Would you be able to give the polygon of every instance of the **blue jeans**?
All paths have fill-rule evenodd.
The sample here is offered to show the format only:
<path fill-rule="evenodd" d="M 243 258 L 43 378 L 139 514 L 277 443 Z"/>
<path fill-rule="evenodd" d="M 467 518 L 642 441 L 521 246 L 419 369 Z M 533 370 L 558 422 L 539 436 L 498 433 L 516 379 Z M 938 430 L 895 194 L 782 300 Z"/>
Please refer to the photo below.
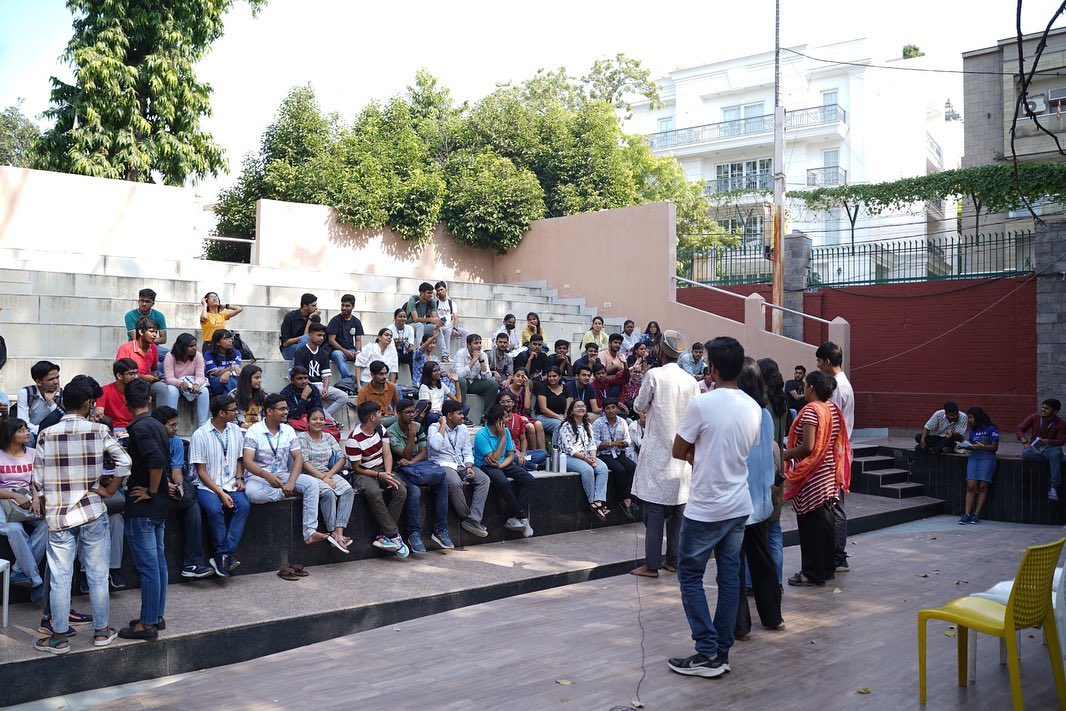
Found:
<path fill-rule="evenodd" d="M 210 383 L 205 383 L 201 389 L 195 401 L 197 413 L 197 420 L 198 426 L 202 426 L 210 419 L 209 404 L 211 396 Z M 161 403 L 178 410 L 180 400 L 184 399 L 177 387 L 170 385 L 166 385 L 167 391 L 167 397 L 165 401 Z"/>
<path fill-rule="evenodd" d="M 425 460 L 406 467 L 397 467 L 406 482 L 407 494 L 405 506 L 406 531 L 421 531 L 419 515 L 420 510 L 421 486 L 428 486 L 434 503 L 434 531 L 447 529 L 447 517 L 449 501 L 449 489 L 446 482 L 446 471 L 439 465 Z"/>
<path fill-rule="evenodd" d="M 39 563 L 44 557 L 46 548 L 48 531 L 45 521 L 41 519 L 31 522 L 7 522 L 6 513 L 0 506 L 0 535 L 7 537 L 15 559 L 15 568 L 30 578 L 33 586 L 41 584 L 42 580 L 39 570 Z M 29 525 L 30 531 L 26 532 Z"/>
<path fill-rule="evenodd" d="M 304 335 L 294 344 L 280 348 L 283 359 L 290 361 L 290 366 L 291 368 L 293 358 L 297 350 L 302 346 L 306 345 L 309 341 L 308 336 Z"/>
<path fill-rule="evenodd" d="M 595 466 L 589 465 L 586 461 L 567 455 L 567 470 L 580 475 L 583 488 L 590 503 L 597 501 L 606 501 L 607 486 L 609 471 L 606 465 L 599 459 L 595 458 Z"/>
<path fill-rule="evenodd" d="M 1035 450 L 1032 446 L 1028 446 L 1023 449 L 1021 456 L 1023 460 L 1032 461 L 1047 461 L 1049 466 L 1050 476 L 1050 486 L 1057 489 L 1061 484 L 1061 464 L 1063 456 L 1061 446 L 1046 446 L 1040 451 Z"/>
<path fill-rule="evenodd" d="M 771 556 L 775 569 L 779 586 L 783 584 L 783 536 L 780 521 L 780 519 L 769 524 L 768 531 L 768 536 Z"/>
<path fill-rule="evenodd" d="M 165 615 L 166 595 L 168 579 L 164 547 L 165 520 L 141 516 L 125 519 L 126 538 L 141 582 L 141 607 L 139 621 L 143 624 L 155 625 Z M 53 609 L 61 610 L 66 608 L 56 606 L 53 602 Z"/>
<path fill-rule="evenodd" d="M 95 519 L 73 528 L 48 532 L 48 565 L 51 578 L 49 594 L 50 608 L 61 612 L 53 616 L 53 628 L 57 634 L 67 633 L 69 626 L 69 617 L 71 590 L 75 556 L 79 555 L 88 582 L 94 629 L 101 630 L 107 628 L 109 623 L 109 605 L 108 570 L 110 559 L 110 535 L 107 515 L 100 515 Z"/>
<path fill-rule="evenodd" d="M 537 414 L 536 420 L 541 423 L 545 432 L 546 439 L 546 443 L 550 445 L 555 442 L 555 436 L 562 423 L 560 420 Z"/>
<path fill-rule="evenodd" d="M 538 466 L 546 462 L 547 460 L 547 451 L 542 449 L 531 449 L 526 452 L 526 460 L 524 465 L 527 470 L 534 470 Z"/>
<path fill-rule="evenodd" d="M 334 373 L 336 377 L 330 382 L 338 382 L 341 380 L 350 379 L 352 374 L 348 367 L 349 362 L 346 358 L 344 353 L 340 350 L 335 349 L 331 353 L 330 358 L 335 369 Z"/>
<path fill-rule="evenodd" d="M 740 554 L 743 542 L 746 516 L 716 522 L 699 522 L 684 516 L 681 528 L 678 567 L 678 576 L 683 606 L 697 652 L 711 658 L 719 654 L 727 655 L 733 643 L 740 590 Z M 716 581 L 718 588 L 715 614 L 712 622 L 703 580 L 712 550 L 716 561 Z"/>
<path fill-rule="evenodd" d="M 197 500 L 207 520 L 207 527 L 210 532 L 216 555 L 234 555 L 239 544 L 250 510 L 251 505 L 244 491 L 228 492 L 233 501 L 234 507 L 229 513 L 229 522 L 227 523 L 227 512 L 218 496 L 208 489 L 197 487 Z"/>

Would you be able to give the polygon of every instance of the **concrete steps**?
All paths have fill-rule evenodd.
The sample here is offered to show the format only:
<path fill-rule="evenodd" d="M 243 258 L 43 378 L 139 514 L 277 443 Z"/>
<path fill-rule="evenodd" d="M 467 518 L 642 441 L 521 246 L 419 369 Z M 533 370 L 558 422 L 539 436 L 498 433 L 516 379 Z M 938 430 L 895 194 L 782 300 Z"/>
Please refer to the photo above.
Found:
<path fill-rule="evenodd" d="M 857 445 L 853 449 L 852 472 L 852 491 L 861 493 L 898 499 L 924 496 L 924 487 L 921 483 L 910 481 L 910 470 L 897 467 L 896 457 L 883 453 L 880 447 Z"/>

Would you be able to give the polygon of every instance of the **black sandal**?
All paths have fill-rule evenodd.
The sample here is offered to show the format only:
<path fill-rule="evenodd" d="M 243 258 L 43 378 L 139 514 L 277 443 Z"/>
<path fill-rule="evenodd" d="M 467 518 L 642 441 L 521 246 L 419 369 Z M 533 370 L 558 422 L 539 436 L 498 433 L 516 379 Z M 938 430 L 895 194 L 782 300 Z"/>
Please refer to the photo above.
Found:
<path fill-rule="evenodd" d="M 800 572 L 788 578 L 786 582 L 791 586 L 800 587 L 821 587 L 826 584 L 824 582 L 818 583 L 812 581 Z"/>
<path fill-rule="evenodd" d="M 597 501 L 590 503 L 590 507 L 594 514 L 602 521 L 606 522 L 606 512 L 603 507 L 602 503 Z"/>

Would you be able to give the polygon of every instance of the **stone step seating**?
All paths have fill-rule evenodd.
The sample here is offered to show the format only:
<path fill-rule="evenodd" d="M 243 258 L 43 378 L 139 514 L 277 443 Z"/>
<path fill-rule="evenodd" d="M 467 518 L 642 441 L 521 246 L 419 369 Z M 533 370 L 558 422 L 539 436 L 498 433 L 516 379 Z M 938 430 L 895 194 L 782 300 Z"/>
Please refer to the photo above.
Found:
<path fill-rule="evenodd" d="M 923 484 L 910 481 L 910 471 L 896 467 L 895 459 L 891 456 L 881 455 L 878 447 L 857 445 L 853 449 L 852 474 L 851 490 L 855 492 L 900 499 L 922 496 L 924 491 Z"/>

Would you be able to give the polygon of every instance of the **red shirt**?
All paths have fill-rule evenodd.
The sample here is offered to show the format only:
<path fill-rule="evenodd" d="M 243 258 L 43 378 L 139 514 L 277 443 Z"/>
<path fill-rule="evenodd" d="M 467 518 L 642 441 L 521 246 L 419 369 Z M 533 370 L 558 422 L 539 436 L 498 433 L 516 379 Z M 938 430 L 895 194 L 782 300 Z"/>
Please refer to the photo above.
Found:
<path fill-rule="evenodd" d="M 96 402 L 97 406 L 103 408 L 104 412 L 112 421 L 113 428 L 126 428 L 132 418 L 125 402 L 124 393 L 119 391 L 116 383 L 112 382 L 102 387 L 103 395 Z"/>
<path fill-rule="evenodd" d="M 138 351 L 136 341 L 128 341 L 119 347 L 116 356 L 116 360 L 124 358 L 129 358 L 135 361 L 138 366 L 138 372 L 142 375 L 147 375 L 155 373 L 158 369 L 158 348 L 154 343 L 149 345 L 147 351 L 143 352 Z"/>
<path fill-rule="evenodd" d="M 505 425 L 510 432 L 516 449 L 520 448 L 520 443 L 524 434 L 525 425 L 531 421 L 529 419 L 512 411 L 512 413 Z"/>

